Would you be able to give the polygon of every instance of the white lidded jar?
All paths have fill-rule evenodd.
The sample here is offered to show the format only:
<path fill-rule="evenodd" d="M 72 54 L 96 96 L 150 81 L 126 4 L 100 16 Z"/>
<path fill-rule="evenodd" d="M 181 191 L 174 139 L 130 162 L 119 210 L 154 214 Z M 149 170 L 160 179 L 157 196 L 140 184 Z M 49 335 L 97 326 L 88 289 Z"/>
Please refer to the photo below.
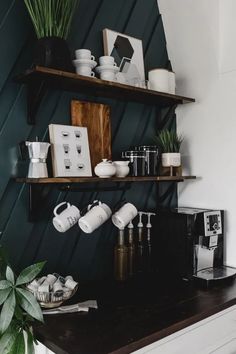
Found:
<path fill-rule="evenodd" d="M 97 176 L 101 178 L 109 178 L 115 175 L 116 171 L 116 168 L 112 162 L 107 159 L 103 159 L 101 160 L 103 161 L 96 165 L 94 171 Z"/>
<path fill-rule="evenodd" d="M 130 161 L 114 161 L 113 163 L 116 168 L 116 176 L 119 177 L 126 177 L 129 173 L 129 169 L 130 171 L 128 164 L 129 166 Z"/>

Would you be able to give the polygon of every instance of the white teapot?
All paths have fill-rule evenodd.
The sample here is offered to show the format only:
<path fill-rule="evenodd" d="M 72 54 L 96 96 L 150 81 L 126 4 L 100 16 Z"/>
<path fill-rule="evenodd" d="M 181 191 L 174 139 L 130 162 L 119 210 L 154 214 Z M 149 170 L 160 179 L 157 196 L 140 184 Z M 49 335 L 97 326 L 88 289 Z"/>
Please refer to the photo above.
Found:
<path fill-rule="evenodd" d="M 103 161 L 96 165 L 94 171 L 97 176 L 101 178 L 109 178 L 116 174 L 116 168 L 113 164 L 111 160 L 110 162 L 108 159 L 103 159 L 101 160 Z"/>

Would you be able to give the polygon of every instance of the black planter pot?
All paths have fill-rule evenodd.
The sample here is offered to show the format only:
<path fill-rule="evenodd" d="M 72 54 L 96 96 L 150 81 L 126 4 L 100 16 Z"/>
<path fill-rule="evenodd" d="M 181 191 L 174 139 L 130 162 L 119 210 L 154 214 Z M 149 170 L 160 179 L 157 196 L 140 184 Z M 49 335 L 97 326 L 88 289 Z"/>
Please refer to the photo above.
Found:
<path fill-rule="evenodd" d="M 74 66 L 73 68 L 70 52 L 66 40 L 58 37 L 43 37 L 38 40 L 35 47 L 34 56 L 34 64 L 40 66 L 72 72 L 74 72 Z"/>

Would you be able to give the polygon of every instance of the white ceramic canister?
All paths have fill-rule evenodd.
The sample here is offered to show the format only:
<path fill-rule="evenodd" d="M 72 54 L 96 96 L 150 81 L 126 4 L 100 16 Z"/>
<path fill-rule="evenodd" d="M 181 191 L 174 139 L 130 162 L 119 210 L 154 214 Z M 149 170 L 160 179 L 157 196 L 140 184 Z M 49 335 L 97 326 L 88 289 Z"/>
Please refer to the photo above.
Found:
<path fill-rule="evenodd" d="M 169 93 L 174 94 L 175 94 L 176 90 L 176 82 L 175 73 L 171 71 L 169 71 Z"/>
<path fill-rule="evenodd" d="M 126 177 L 129 173 L 129 169 L 130 171 L 128 164 L 129 166 L 130 161 L 114 161 L 113 163 L 116 169 L 116 176 L 119 177 Z"/>
<path fill-rule="evenodd" d="M 109 178 L 116 174 L 116 168 L 112 162 L 107 159 L 103 159 L 101 160 L 103 161 L 96 165 L 94 171 L 97 176 L 101 178 Z"/>
<path fill-rule="evenodd" d="M 162 92 L 169 92 L 169 71 L 165 69 L 159 68 L 151 70 L 148 73 L 148 79 L 149 83 L 148 84 L 150 89 Z"/>

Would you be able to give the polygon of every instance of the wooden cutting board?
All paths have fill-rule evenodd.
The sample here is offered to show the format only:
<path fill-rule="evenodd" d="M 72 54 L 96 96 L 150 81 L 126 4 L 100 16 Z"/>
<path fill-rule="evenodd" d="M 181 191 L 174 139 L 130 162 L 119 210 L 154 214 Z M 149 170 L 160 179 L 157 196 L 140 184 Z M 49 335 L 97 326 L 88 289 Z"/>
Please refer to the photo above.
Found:
<path fill-rule="evenodd" d="M 111 135 L 110 112 L 110 106 L 98 103 L 71 100 L 71 117 L 73 126 L 78 126 L 87 127 L 92 168 L 93 169 L 103 158 L 111 159 Z"/>

